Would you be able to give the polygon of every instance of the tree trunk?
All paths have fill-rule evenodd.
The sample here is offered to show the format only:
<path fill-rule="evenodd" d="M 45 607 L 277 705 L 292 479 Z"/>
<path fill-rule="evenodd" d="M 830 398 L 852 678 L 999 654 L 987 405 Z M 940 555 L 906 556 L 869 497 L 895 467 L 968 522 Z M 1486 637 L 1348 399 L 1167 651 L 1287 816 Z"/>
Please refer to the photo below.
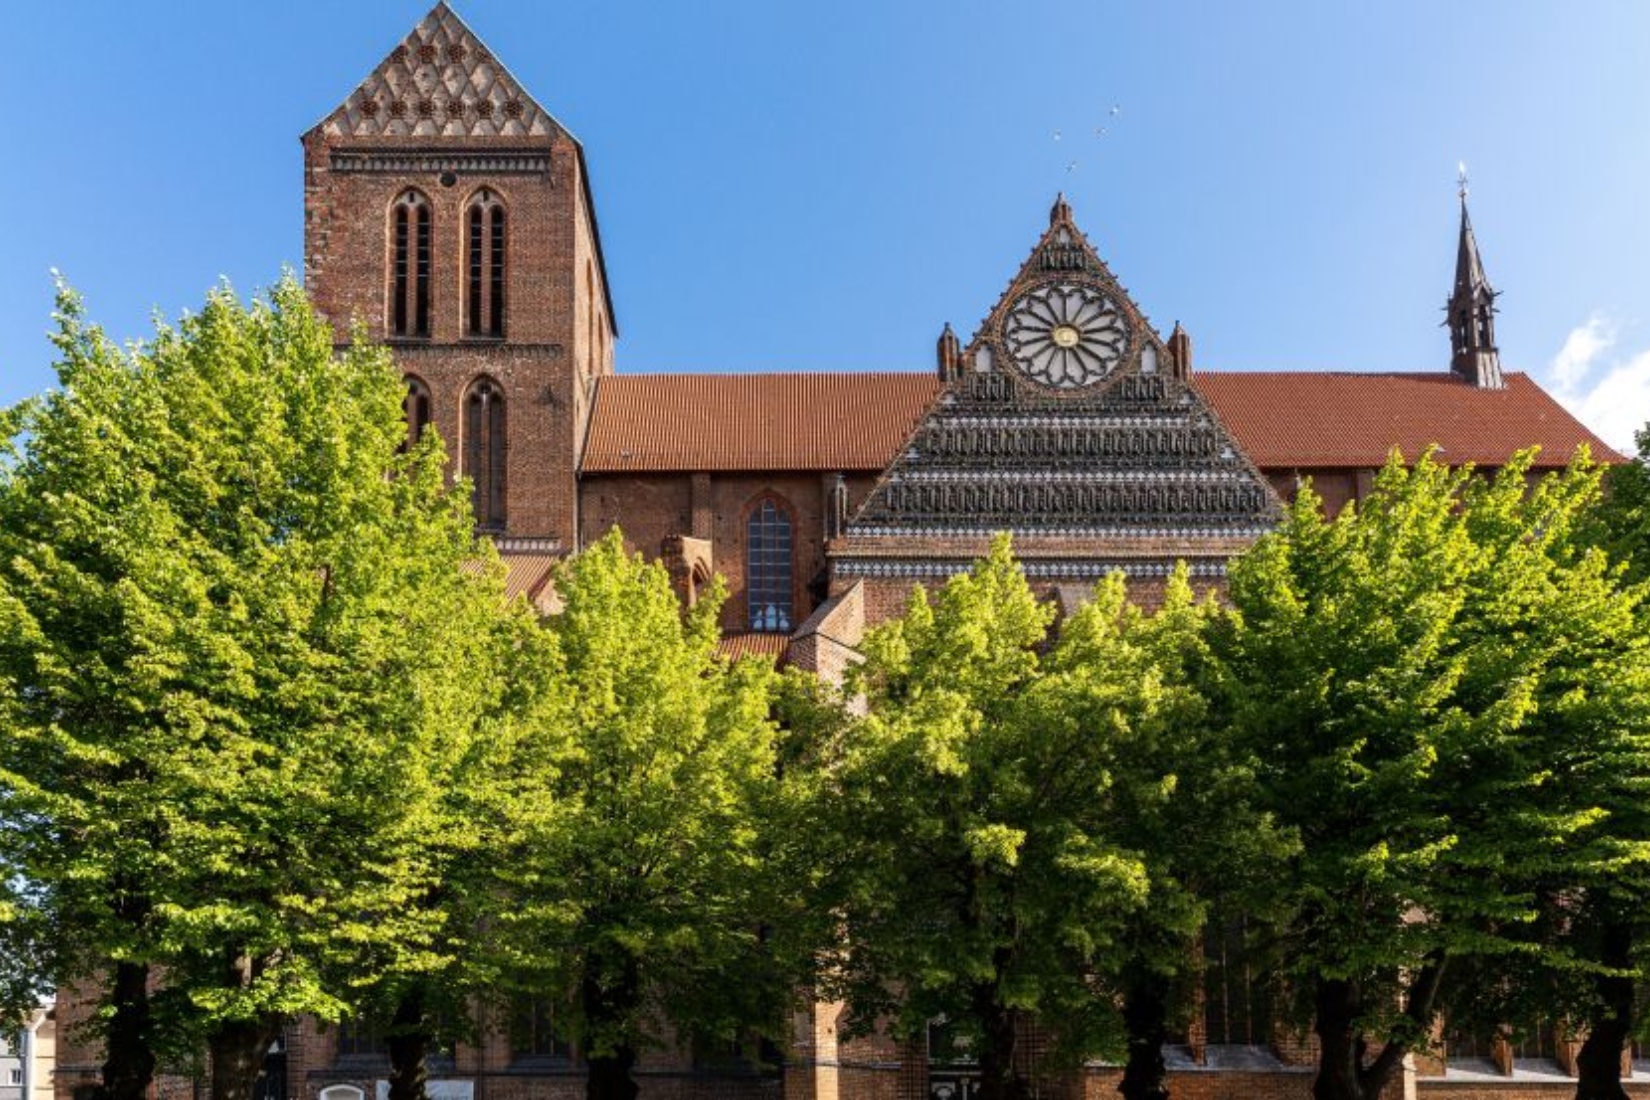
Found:
<path fill-rule="evenodd" d="M 1313 1100 L 1374 1100 L 1385 1080 L 1375 1082 L 1373 1090 L 1366 1087 L 1364 1060 L 1368 1044 L 1356 1025 L 1363 1008 L 1360 990 L 1354 982 L 1319 978 L 1315 991 L 1315 1030 L 1320 1040 L 1320 1055 L 1318 1072 L 1313 1084 Z"/>
<path fill-rule="evenodd" d="M 1315 983 L 1316 1031 L 1320 1040 L 1319 1070 L 1313 1085 L 1314 1100 L 1375 1100 L 1400 1067 L 1409 1050 L 1408 1042 L 1387 1042 L 1373 1060 L 1366 1063 L 1369 1042 L 1357 1024 L 1365 1009 L 1363 989 L 1354 981 L 1318 977 Z M 1442 982 L 1447 958 L 1440 952 L 1434 952 L 1409 979 L 1402 1009 L 1415 1033 L 1424 1033 L 1436 1017 L 1434 1007 Z"/>
<path fill-rule="evenodd" d="M 994 983 L 980 983 L 974 987 L 971 1007 L 982 1030 L 982 1044 L 979 1060 L 981 1076 L 978 1100 L 1030 1100 L 1030 1084 L 1016 1066 L 1018 1039 L 1015 1014 L 1001 1004 Z"/>
<path fill-rule="evenodd" d="M 629 1037 L 631 1020 L 640 1000 L 639 977 L 634 959 L 627 956 L 621 960 L 616 973 L 604 972 L 602 958 L 593 953 L 586 959 L 581 987 L 581 999 L 588 1033 L 596 1045 L 585 1058 L 588 1070 L 586 1100 L 636 1100 L 640 1090 L 631 1076 L 638 1055 Z"/>
<path fill-rule="evenodd" d="M 145 1100 L 154 1076 L 157 1061 L 151 1044 L 152 1019 L 148 989 L 149 969 L 143 964 L 124 962 L 115 964 L 110 991 L 111 1014 L 105 1037 L 106 1049 L 99 1100 Z"/>
<path fill-rule="evenodd" d="M 1634 983 L 1630 975 L 1599 975 L 1594 981 L 1598 1003 L 1589 1022 L 1589 1032 L 1577 1059 L 1578 1078 L 1576 1100 L 1628 1100 L 1621 1078 L 1622 1051 L 1633 1027 Z M 1632 928 L 1625 920 L 1610 919 L 1604 924 L 1599 962 L 1613 969 L 1625 971 L 1630 967 L 1633 943 Z"/>
<path fill-rule="evenodd" d="M 1137 975 L 1129 984 L 1124 996 L 1123 1015 L 1127 1036 L 1127 1062 L 1118 1090 L 1127 1100 L 1168 1100 L 1167 1072 L 1163 1052 L 1167 1037 L 1167 999 L 1166 979 L 1149 975 Z"/>
<path fill-rule="evenodd" d="M 263 1069 L 268 1048 L 278 1032 L 278 1024 L 261 1020 L 226 1023 L 214 1030 L 208 1041 L 210 1060 L 210 1094 L 213 1100 L 252 1100 Z"/>
<path fill-rule="evenodd" d="M 587 1100 L 636 1100 L 640 1089 L 630 1076 L 636 1060 L 634 1049 L 627 1044 L 615 1048 L 610 1054 L 588 1058 Z"/>
<path fill-rule="evenodd" d="M 397 1005 L 387 1040 L 390 1061 L 389 1100 L 425 1100 L 427 1075 L 426 1060 L 430 1044 L 430 1032 L 425 1016 L 425 1004 L 422 990 L 416 989 L 402 996 Z"/>

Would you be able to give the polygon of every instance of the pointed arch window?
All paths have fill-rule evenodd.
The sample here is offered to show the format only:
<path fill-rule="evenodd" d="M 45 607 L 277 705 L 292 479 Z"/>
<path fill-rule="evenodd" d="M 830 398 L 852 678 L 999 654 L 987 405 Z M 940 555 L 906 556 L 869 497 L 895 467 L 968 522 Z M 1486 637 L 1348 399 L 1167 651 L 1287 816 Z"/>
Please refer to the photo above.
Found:
<path fill-rule="evenodd" d="M 404 449 L 416 446 L 421 440 L 425 430 L 431 419 L 431 395 L 428 387 L 419 377 L 408 375 L 405 380 L 407 391 L 403 401 L 403 409 L 406 422 L 407 432 Z"/>
<path fill-rule="evenodd" d="M 424 194 L 410 188 L 401 194 L 393 205 L 391 221 L 391 334 L 398 337 L 428 338 L 430 334 L 432 245 L 433 231 L 431 207 Z"/>
<path fill-rule="evenodd" d="M 472 200 L 466 211 L 467 333 L 475 337 L 503 338 L 506 297 L 505 287 L 507 240 L 506 211 L 494 192 L 483 188 Z"/>
<path fill-rule="evenodd" d="M 771 496 L 762 499 L 751 511 L 747 519 L 746 560 L 746 589 L 749 629 L 754 632 L 791 633 L 793 620 L 793 604 L 794 544 L 791 517 Z"/>
<path fill-rule="evenodd" d="M 482 378 L 471 385 L 464 402 L 464 442 L 463 473 L 472 480 L 472 504 L 478 529 L 501 532 L 505 526 L 505 475 L 507 444 L 506 404 L 501 388 L 492 379 Z"/>

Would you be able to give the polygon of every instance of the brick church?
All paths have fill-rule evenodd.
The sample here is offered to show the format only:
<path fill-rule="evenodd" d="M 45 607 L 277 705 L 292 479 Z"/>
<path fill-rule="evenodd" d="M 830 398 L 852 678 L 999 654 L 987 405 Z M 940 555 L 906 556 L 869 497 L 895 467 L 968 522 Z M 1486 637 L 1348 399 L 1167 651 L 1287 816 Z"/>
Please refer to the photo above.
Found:
<path fill-rule="evenodd" d="M 1451 350 L 1430 373 L 1224 372 L 1196 368 L 1187 331 L 1159 332 L 1106 265 L 1062 197 L 1005 292 L 968 336 L 942 328 L 933 365 L 903 373 L 617 374 L 614 363 L 619 332 L 583 148 L 444 2 L 437 5 L 338 107 L 303 137 L 305 278 L 316 307 L 346 335 L 353 318 L 390 347 L 406 378 L 409 434 L 435 427 L 448 445 L 454 474 L 471 479 L 476 520 L 506 559 L 510 591 L 551 609 L 550 571 L 557 560 L 619 524 L 635 549 L 666 562 L 685 601 L 719 573 L 731 594 L 723 610 L 724 649 L 837 675 L 867 627 L 900 609 L 910 589 L 967 569 L 997 531 L 1009 531 L 1034 583 L 1063 604 L 1079 600 L 1103 574 L 1122 569 L 1143 601 L 1181 559 L 1202 584 L 1219 585 L 1228 561 L 1276 523 L 1283 505 L 1308 478 L 1332 510 L 1365 494 L 1393 446 L 1412 456 L 1436 443 L 1450 462 L 1498 467 L 1517 449 L 1540 445 L 1539 468 L 1561 467 L 1582 443 L 1605 462 L 1619 457 L 1526 376 L 1500 370 L 1493 298 L 1463 199 L 1455 281 L 1447 301 Z M 779 1075 L 714 1069 L 685 1054 L 657 1053 L 640 1068 L 645 1097 L 754 1096 L 840 1100 L 967 1096 L 967 1066 L 931 1065 L 926 1048 L 871 1040 L 837 1043 L 833 1005 L 800 1014 Z M 1174 1055 L 1176 1096 L 1309 1096 L 1312 1058 L 1273 1029 L 1266 1010 L 1214 954 L 1206 1012 Z M 479 1048 L 459 1046 L 431 1079 L 437 1100 L 520 1100 L 583 1095 L 577 1053 L 535 1012 L 532 1027 L 497 1027 Z M 1520 1047 L 1461 1035 L 1408 1074 L 1405 1089 L 1467 1100 L 1532 1089 L 1570 1094 L 1575 1050 L 1548 1032 Z M 363 1100 L 387 1075 L 384 1047 L 360 1029 L 295 1026 L 271 1059 L 270 1100 Z M 1117 1070 L 1099 1065 L 1045 1085 L 1044 1096 L 1114 1096 Z M 60 1063 L 59 1100 L 96 1076 L 94 1051 Z"/>

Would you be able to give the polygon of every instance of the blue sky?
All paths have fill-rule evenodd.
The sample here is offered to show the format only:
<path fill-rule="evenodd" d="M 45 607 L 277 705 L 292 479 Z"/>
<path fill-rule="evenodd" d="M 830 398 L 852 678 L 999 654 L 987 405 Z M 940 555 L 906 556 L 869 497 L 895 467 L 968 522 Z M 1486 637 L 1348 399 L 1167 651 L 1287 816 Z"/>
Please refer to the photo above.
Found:
<path fill-rule="evenodd" d="M 1502 309 L 1498 333 L 1505 366 L 1534 373 L 1610 441 L 1625 447 L 1650 406 L 1650 3 L 1461 0 L 1367 4 L 1058 0 L 729 0 L 455 0 L 455 7 L 537 98 L 587 145 L 620 326 L 619 370 L 929 369 L 942 323 L 971 333 L 1030 249 L 1056 191 L 1065 190 L 1091 239 L 1160 330 L 1185 323 L 1202 369 L 1432 370 L 1448 365 L 1440 310 L 1453 274 L 1457 161 L 1469 165 L 1473 220 Z M 50 268 L 63 269 L 114 336 L 143 337 L 153 311 L 175 316 L 222 276 L 247 293 L 302 263 L 300 134 L 344 97 L 427 10 L 423 0 L 257 3 L 62 1 L 15 5 L 0 90 L 14 138 L 0 193 L 9 216 L 0 251 L 0 404 L 50 386 Z"/>

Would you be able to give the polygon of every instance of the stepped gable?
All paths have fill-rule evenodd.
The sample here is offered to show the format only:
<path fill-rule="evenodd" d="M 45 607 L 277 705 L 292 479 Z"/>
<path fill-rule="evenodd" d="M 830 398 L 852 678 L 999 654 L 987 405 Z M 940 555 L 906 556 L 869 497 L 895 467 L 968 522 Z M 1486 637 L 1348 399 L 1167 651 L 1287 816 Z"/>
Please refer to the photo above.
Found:
<path fill-rule="evenodd" d="M 1089 580 L 1118 567 L 1133 575 L 1160 576 L 1183 558 L 1205 577 L 1223 575 L 1226 559 L 1275 526 L 1282 511 L 1277 495 L 1186 377 L 1186 372 L 1074 223 L 1064 198 L 1055 203 L 1048 230 L 961 356 L 941 356 L 943 390 L 832 548 L 836 576 L 940 576 L 962 567 L 994 532 L 1011 532 L 1033 576 Z"/>
<path fill-rule="evenodd" d="M 455 138 L 496 137 L 551 137 L 565 130 L 529 94 L 454 11 L 442 0 L 319 127 L 326 135 L 356 138 L 401 137 Z"/>

